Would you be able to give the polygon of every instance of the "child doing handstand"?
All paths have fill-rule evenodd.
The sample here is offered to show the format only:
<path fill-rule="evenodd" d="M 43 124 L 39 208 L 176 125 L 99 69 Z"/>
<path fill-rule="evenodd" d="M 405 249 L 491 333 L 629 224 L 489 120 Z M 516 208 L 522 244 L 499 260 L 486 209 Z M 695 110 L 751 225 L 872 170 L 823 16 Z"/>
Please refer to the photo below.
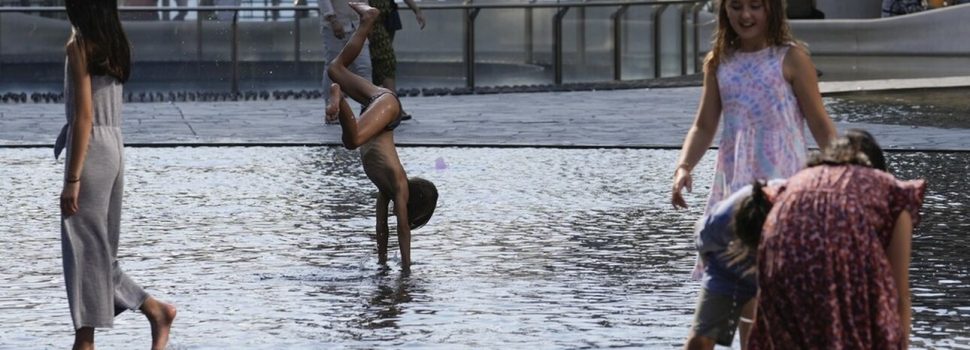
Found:
<path fill-rule="evenodd" d="M 365 3 L 350 3 L 351 8 L 360 16 L 360 25 L 336 58 L 330 64 L 327 72 L 332 81 L 330 101 L 326 108 L 327 117 L 338 116 L 342 129 L 342 143 L 348 149 L 360 148 L 362 164 L 367 177 L 375 184 L 379 191 L 376 210 L 378 254 L 379 264 L 386 264 L 389 231 L 387 220 L 389 203 L 394 202 L 393 212 L 397 217 L 397 229 L 402 269 L 408 270 L 411 264 L 410 253 L 410 231 L 424 225 L 431 217 L 437 204 L 437 190 L 432 182 L 419 178 L 408 179 L 399 158 L 394 144 L 393 131 L 400 123 L 400 103 L 394 92 L 374 85 L 368 80 L 354 74 L 347 68 L 360 53 L 368 34 L 372 30 L 379 12 Z M 364 106 L 359 119 L 356 119 L 348 103 L 341 96 L 342 92 Z"/>

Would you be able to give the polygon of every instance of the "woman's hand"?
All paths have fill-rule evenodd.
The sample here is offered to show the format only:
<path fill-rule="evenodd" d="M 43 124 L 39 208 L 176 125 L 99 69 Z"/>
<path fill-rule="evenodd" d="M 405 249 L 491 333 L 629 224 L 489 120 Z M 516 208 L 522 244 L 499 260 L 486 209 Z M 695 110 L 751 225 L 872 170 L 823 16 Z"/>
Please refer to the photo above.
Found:
<path fill-rule="evenodd" d="M 60 204 L 63 215 L 68 216 L 76 214 L 79 210 L 78 201 L 80 186 L 80 180 L 75 182 L 65 182 L 60 199 Z"/>
<path fill-rule="evenodd" d="M 328 20 L 334 35 L 338 39 L 342 40 L 346 37 L 346 33 L 342 24 L 337 20 L 336 16 L 331 16 Z"/>
<path fill-rule="evenodd" d="M 415 16 L 421 30 L 423 30 L 424 29 L 426 24 L 426 20 L 423 14 L 424 13 L 420 11 L 416 11 Z"/>
<path fill-rule="evenodd" d="M 672 191 L 671 202 L 675 208 L 686 208 L 688 207 L 681 193 L 682 189 L 686 188 L 687 192 L 692 192 L 692 180 L 690 172 L 688 169 L 679 165 L 675 171 Z"/>

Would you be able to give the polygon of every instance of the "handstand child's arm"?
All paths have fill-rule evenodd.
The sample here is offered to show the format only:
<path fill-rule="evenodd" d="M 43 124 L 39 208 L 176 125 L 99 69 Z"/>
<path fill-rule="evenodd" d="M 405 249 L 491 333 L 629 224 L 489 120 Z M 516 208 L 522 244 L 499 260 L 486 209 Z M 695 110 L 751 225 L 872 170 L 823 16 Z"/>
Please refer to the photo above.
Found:
<path fill-rule="evenodd" d="M 397 218 L 398 234 L 398 238 L 401 256 L 401 263 L 402 269 L 408 270 L 411 264 L 410 253 L 410 223 L 407 205 L 409 198 L 409 190 L 406 177 L 401 184 L 398 185 L 398 191 L 395 196 L 394 200 L 395 210 Z"/>
<path fill-rule="evenodd" d="M 380 192 L 378 195 L 376 209 L 376 233 L 377 239 L 379 264 L 386 264 L 387 260 L 387 251 L 389 235 L 388 220 L 388 207 L 390 200 L 384 193 Z"/>

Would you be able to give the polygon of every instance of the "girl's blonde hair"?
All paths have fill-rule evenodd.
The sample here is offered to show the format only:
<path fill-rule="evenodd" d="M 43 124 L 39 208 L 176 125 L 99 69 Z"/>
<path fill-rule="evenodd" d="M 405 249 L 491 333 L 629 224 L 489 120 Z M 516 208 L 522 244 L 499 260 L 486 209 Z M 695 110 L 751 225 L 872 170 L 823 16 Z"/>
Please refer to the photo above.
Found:
<path fill-rule="evenodd" d="M 705 58 L 704 71 L 710 73 L 716 73 L 718 67 L 731 50 L 739 48 L 738 35 L 731 26 L 727 13 L 727 3 L 732 0 L 716 0 L 715 6 L 718 12 L 712 48 Z M 766 37 L 768 44 L 772 46 L 779 46 L 791 43 L 798 43 L 791 34 L 786 17 L 786 5 L 785 0 L 762 0 L 766 6 L 768 23 Z"/>

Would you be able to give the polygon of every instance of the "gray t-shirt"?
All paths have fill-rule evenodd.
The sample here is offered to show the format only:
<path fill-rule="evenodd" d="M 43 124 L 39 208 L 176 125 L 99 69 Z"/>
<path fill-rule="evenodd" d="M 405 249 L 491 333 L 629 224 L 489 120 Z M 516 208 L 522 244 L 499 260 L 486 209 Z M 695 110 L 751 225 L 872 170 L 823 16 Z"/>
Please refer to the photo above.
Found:
<path fill-rule="evenodd" d="M 355 11 L 349 7 L 350 0 L 319 0 L 320 14 L 324 28 L 330 28 L 330 22 L 325 18 L 331 15 L 336 16 L 337 21 L 343 26 L 345 31 L 348 33 L 352 32 L 357 25 L 359 18 Z"/>

